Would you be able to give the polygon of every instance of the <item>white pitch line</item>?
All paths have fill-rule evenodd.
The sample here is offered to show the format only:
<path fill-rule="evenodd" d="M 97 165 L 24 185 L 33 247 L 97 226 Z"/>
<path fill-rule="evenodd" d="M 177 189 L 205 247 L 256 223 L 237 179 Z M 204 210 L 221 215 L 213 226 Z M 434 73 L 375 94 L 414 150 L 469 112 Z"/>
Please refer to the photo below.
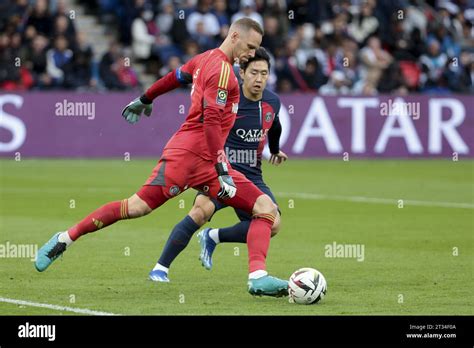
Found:
<path fill-rule="evenodd" d="M 7 298 L 0 297 L 0 302 L 2 302 L 14 304 L 34 307 L 45 308 L 60 311 L 72 312 L 77 313 L 90 315 L 101 316 L 113 316 L 118 314 L 111 313 L 91 310 L 87 309 L 76 308 L 63 306 L 55 305 L 26 301 Z"/>
<path fill-rule="evenodd" d="M 414 200 L 406 200 L 402 198 L 396 199 L 378 198 L 358 196 L 324 195 L 326 194 L 299 193 L 281 192 L 276 192 L 277 196 L 292 198 L 297 198 L 319 200 L 348 201 L 348 202 L 375 203 L 397 205 L 399 200 L 403 200 L 404 205 L 424 206 L 431 207 L 457 208 L 474 209 L 474 204 L 467 203 L 449 202 L 426 201 Z"/>

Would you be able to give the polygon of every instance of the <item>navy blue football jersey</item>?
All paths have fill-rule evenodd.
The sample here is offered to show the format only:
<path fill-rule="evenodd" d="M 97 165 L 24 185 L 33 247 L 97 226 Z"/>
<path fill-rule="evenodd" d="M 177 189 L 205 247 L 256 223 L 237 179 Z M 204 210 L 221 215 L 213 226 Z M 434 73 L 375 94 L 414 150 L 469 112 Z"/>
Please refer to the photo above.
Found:
<path fill-rule="evenodd" d="M 239 171 L 248 177 L 257 178 L 262 176 L 261 166 L 262 154 L 268 133 L 274 124 L 279 123 L 278 116 L 281 104 L 278 96 L 270 90 L 265 89 L 261 100 L 257 101 L 251 101 L 244 96 L 242 86 L 240 86 L 240 101 L 238 107 L 238 111 L 235 122 L 229 134 L 224 147 L 226 155 L 233 168 Z"/>

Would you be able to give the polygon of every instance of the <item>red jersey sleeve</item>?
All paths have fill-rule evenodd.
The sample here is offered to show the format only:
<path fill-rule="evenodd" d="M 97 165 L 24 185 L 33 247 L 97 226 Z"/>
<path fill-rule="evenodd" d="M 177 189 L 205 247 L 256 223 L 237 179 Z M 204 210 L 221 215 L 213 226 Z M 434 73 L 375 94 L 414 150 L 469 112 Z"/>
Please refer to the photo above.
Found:
<path fill-rule="evenodd" d="M 210 154 L 214 164 L 224 160 L 223 144 L 221 138 L 222 130 L 221 126 L 223 113 L 227 102 L 229 81 L 231 74 L 231 67 L 229 63 L 222 60 L 215 68 L 209 71 L 209 75 L 206 79 L 203 93 L 204 97 L 204 101 L 203 103 L 204 109 L 203 130 Z"/>
<path fill-rule="evenodd" d="M 182 73 L 190 75 L 187 79 L 187 83 L 193 82 L 192 81 L 192 75 L 194 74 L 197 64 L 200 60 L 201 59 L 203 54 L 199 54 L 194 57 L 187 62 L 179 68 L 181 75 Z M 190 76 L 190 81 L 189 79 Z"/>
<path fill-rule="evenodd" d="M 157 81 L 147 90 L 142 98 L 142 102 L 151 103 L 152 100 L 159 96 L 179 87 L 181 85 L 186 85 L 192 83 L 194 70 L 201 55 L 197 55 L 180 67 L 170 72 L 166 75 Z"/>
<path fill-rule="evenodd" d="M 215 108 L 219 110 L 224 110 L 225 106 L 226 106 L 229 88 L 229 82 L 232 68 L 228 62 L 221 61 L 221 63 L 216 65 L 213 69 L 209 71 L 209 75 L 206 79 L 203 94 L 204 92 L 205 107 Z"/>

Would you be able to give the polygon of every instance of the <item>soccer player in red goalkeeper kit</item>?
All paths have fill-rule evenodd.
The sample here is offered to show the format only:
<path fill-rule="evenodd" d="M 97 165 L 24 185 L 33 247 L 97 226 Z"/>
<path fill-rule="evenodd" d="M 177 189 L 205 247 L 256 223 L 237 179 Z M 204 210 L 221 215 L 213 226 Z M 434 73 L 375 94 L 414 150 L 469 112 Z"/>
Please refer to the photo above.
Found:
<path fill-rule="evenodd" d="M 253 218 L 250 225 L 247 240 L 249 260 L 249 272 L 248 291 L 253 295 L 284 296 L 288 293 L 288 282 L 268 275 L 266 268 L 266 257 L 270 242 L 271 230 L 277 211 L 277 207 L 268 196 L 261 191 L 241 173 L 231 168 L 227 160 L 223 149 L 225 141 L 234 123 L 239 103 L 239 85 L 231 64 L 236 60 L 246 61 L 254 55 L 262 40 L 263 31 L 258 23 L 248 18 L 243 18 L 233 23 L 226 38 L 219 48 L 207 51 L 196 56 L 181 67 L 176 69 L 154 83 L 141 97 L 136 99 L 126 106 L 122 113 L 123 117 L 130 123 L 137 123 L 143 111 L 147 116 L 151 116 L 153 99 L 184 84 L 192 82 L 191 97 L 191 107 L 186 120 L 168 142 L 157 165 L 148 179 L 138 192 L 127 199 L 109 203 L 96 210 L 66 231 L 57 233 L 39 250 L 35 266 L 38 271 L 42 272 L 69 247 L 72 243 L 85 234 L 96 231 L 112 224 L 119 220 L 144 216 L 187 189 L 192 188 L 223 201 L 228 205 L 249 212 Z"/>

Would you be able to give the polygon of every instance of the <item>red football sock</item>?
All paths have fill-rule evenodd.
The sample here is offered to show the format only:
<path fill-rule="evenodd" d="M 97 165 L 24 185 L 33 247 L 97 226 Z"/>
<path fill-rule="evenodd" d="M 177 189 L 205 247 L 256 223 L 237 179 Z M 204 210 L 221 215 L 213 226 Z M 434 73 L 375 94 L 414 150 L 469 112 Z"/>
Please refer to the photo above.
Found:
<path fill-rule="evenodd" d="M 74 241 L 83 235 L 95 231 L 112 224 L 119 220 L 126 219 L 128 218 L 128 200 L 126 199 L 120 201 L 111 202 L 99 208 L 86 217 L 77 224 L 69 229 L 68 228 L 68 233 L 71 239 Z"/>
<path fill-rule="evenodd" d="M 271 234 L 271 228 L 273 225 L 275 217 L 270 214 L 260 214 L 258 215 L 254 215 L 250 225 L 247 237 L 247 242 L 249 261 L 249 273 L 259 270 L 266 270 L 266 265 L 265 261 L 270 242 Z"/>

